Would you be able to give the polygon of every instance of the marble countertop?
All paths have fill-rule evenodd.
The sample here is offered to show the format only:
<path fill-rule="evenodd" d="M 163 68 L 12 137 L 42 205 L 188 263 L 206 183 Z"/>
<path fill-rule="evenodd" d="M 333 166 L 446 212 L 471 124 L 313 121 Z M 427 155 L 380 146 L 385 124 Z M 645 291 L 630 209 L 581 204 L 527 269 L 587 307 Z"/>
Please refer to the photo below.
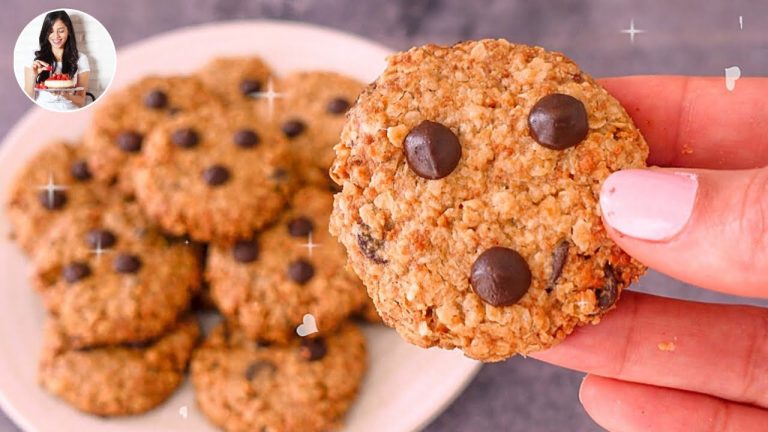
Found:
<path fill-rule="evenodd" d="M 638 74 L 686 74 L 722 76 L 725 67 L 739 65 L 744 75 L 768 75 L 768 40 L 760 29 L 768 28 L 768 3 L 760 0 L 722 1 L 702 5 L 695 0 L 665 1 L 599 1 L 553 0 L 542 2 L 519 0 L 491 0 L 470 2 L 462 0 L 397 0 L 393 1 L 333 0 L 186 0 L 105 2 L 100 0 L 69 0 L 67 6 L 85 11 L 100 20 L 111 33 L 118 48 L 132 42 L 179 27 L 223 20 L 273 18 L 311 22 L 364 36 L 396 49 L 405 49 L 421 43 L 452 43 L 459 40 L 489 37 L 501 37 L 565 52 L 594 76 Z M 582 410 L 576 395 L 583 374 L 554 367 L 532 359 L 514 358 L 504 362 L 485 365 L 463 394 L 425 430 L 430 431 L 601 431 Z M 12 69 L 13 46 L 20 30 L 31 18 L 44 11 L 61 6 L 62 2 L 11 0 L 0 19 L 0 90 L 0 135 L 5 135 L 9 129 L 31 106 L 16 84 Z M 710 301 L 732 302 L 733 298 L 700 290 L 652 272 L 635 285 L 635 289 L 672 296 Z M 634 43 L 621 30 L 629 27 L 630 19 L 644 32 L 636 35 Z M 12 422 L 0 413 L 0 431 L 17 431 Z M 743 16 L 743 30 L 739 25 L 739 16 Z"/>

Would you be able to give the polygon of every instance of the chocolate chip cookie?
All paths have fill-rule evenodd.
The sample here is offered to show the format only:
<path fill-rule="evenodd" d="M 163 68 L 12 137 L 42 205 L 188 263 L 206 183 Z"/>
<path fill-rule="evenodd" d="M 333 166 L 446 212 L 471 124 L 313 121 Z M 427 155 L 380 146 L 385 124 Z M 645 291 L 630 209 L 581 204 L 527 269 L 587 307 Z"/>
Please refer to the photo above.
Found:
<path fill-rule="evenodd" d="M 67 142 L 58 140 L 48 144 L 26 163 L 17 175 L 10 189 L 6 205 L 9 219 L 12 226 L 11 234 L 25 252 L 32 253 L 39 245 L 45 244 L 40 241 L 46 234 L 53 223 L 60 218 L 85 207 L 97 206 L 108 195 L 107 186 L 94 180 L 82 148 Z"/>
<path fill-rule="evenodd" d="M 228 104 L 254 104 L 258 101 L 257 94 L 268 91 L 268 85 L 272 72 L 267 64 L 261 59 L 255 56 L 221 57 L 213 59 L 201 68 L 195 75 L 215 94 Z"/>
<path fill-rule="evenodd" d="M 279 82 L 280 91 L 283 97 L 275 103 L 278 108 L 278 117 L 283 133 L 289 141 L 297 162 L 297 173 L 305 182 L 323 187 L 331 184 L 328 177 L 328 171 L 334 158 L 333 147 L 338 141 L 347 111 L 354 102 L 364 85 L 353 79 L 334 72 L 304 71 L 289 74 Z"/>
<path fill-rule="evenodd" d="M 471 358 L 492 361 L 547 348 L 559 342 L 578 325 L 597 322 L 614 305 L 621 291 L 646 270 L 612 243 L 601 224 L 598 199 L 601 184 L 612 171 L 645 166 L 648 147 L 622 106 L 581 69 L 562 54 L 500 40 L 462 42 L 451 47 L 427 45 L 391 56 L 383 74 L 364 91 L 348 116 L 331 174 L 344 190 L 336 196 L 330 231 L 347 247 L 351 265 L 365 283 L 382 318 L 409 342 L 425 347 L 461 348 Z"/>
<path fill-rule="evenodd" d="M 367 299 L 363 286 L 357 277 L 345 268 L 346 259 L 343 247 L 328 233 L 328 221 L 332 206 L 332 196 L 326 189 L 307 187 L 298 191 L 292 199 L 292 205 L 274 226 L 263 232 L 246 239 L 242 239 L 230 246 L 210 246 L 206 277 L 210 285 L 212 297 L 223 314 L 240 325 L 247 336 L 254 339 L 284 342 L 293 337 L 305 314 L 312 314 L 320 331 L 329 331 L 335 328 L 348 316 L 360 308 Z"/>
<path fill-rule="evenodd" d="M 335 430 L 356 395 L 365 369 L 366 353 L 363 335 L 357 327 L 349 323 L 344 325 L 335 333 L 325 333 L 315 338 L 292 339 L 288 344 L 267 346 L 253 342 L 241 331 L 221 325 L 214 329 L 202 346 L 194 353 L 190 368 L 197 401 L 202 412 L 216 425 L 229 432 L 266 431 L 312 431 Z"/>
<path fill-rule="evenodd" d="M 239 238 L 247 237 L 276 218 L 293 190 L 294 178 L 290 169 L 291 163 L 290 154 L 285 140 L 275 126 L 256 115 L 253 110 L 231 107 L 226 109 L 206 109 L 180 114 L 157 125 L 146 141 L 143 157 L 133 174 L 137 199 L 149 217 L 169 233 L 176 235 L 188 234 L 192 239 L 203 242 L 227 243 Z"/>
<path fill-rule="evenodd" d="M 69 346 L 80 347 L 138 341 L 154 338 L 168 329 L 188 306 L 199 285 L 200 271 L 194 249 L 188 245 L 167 240 L 157 229 L 147 222 L 136 204 L 115 200 L 104 208 L 86 209 L 64 216 L 52 227 L 48 236 L 41 240 L 42 245 L 34 259 L 35 276 L 34 281 L 49 312 L 57 318 L 61 331 L 70 338 Z"/>
<path fill-rule="evenodd" d="M 182 382 L 188 361 L 199 337 L 198 323 L 192 318 L 185 318 L 156 339 L 139 344 L 129 344 L 83 349 L 73 347 L 70 340 L 55 320 L 47 322 L 38 374 L 39 382 L 45 389 L 81 411 L 101 416 L 117 416 L 141 413 L 156 407 L 168 398 Z"/>
<path fill-rule="evenodd" d="M 106 181 L 117 181 L 121 191 L 128 193 L 132 192 L 132 185 L 122 174 L 131 172 L 133 163 L 143 152 L 147 135 L 157 123 L 180 113 L 193 111 L 208 106 L 221 104 L 221 100 L 217 97 L 195 76 L 149 76 L 111 93 L 95 107 L 93 119 L 84 136 L 84 145 L 89 152 L 89 163 L 96 178 Z"/>

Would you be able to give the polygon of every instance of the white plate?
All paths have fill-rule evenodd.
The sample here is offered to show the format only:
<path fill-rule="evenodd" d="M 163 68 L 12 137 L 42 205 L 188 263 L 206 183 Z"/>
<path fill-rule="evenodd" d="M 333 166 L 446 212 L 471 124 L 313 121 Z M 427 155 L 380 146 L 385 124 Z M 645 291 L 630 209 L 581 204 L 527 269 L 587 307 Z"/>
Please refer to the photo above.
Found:
<path fill-rule="evenodd" d="M 27 279 L 28 264 L 18 249 L 7 240 L 8 223 L 4 210 L 0 216 L 0 345 L 0 406 L 24 429 L 30 431 L 52 431 L 75 430 L 80 432 L 145 431 L 215 431 L 195 406 L 191 387 L 188 382 L 165 404 L 147 414 L 128 418 L 102 419 L 80 413 L 40 389 L 36 384 L 36 370 L 44 312 Z M 118 65 L 113 88 L 118 88 L 148 73 L 165 74 L 190 72 L 214 56 L 256 54 L 263 56 L 280 75 L 297 69 L 337 70 L 369 83 L 383 70 L 388 50 L 380 45 L 344 33 L 302 24 L 270 21 L 222 23 L 178 30 L 131 45 L 118 53 Z M 410 431 L 423 427 L 457 396 L 478 370 L 480 364 L 464 357 L 458 351 L 425 350 L 406 344 L 392 330 L 373 326 L 365 329 L 370 351 L 370 365 L 360 396 L 344 422 L 349 431 Z M 82 134 L 91 115 L 90 109 L 74 112 L 54 113 L 35 107 L 11 130 L 0 148 L 0 202 L 6 202 L 8 187 L 15 170 L 51 137 L 76 139 Z M 186 419 L 179 414 L 184 406 L 189 411 Z"/>

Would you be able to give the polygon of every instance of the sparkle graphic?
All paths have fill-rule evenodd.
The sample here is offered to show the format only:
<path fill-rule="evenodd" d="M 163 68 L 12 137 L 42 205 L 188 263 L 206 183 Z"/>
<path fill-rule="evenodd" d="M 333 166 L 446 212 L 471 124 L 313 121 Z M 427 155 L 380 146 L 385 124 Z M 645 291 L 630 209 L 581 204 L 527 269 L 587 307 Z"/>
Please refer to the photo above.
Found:
<path fill-rule="evenodd" d="M 321 246 L 319 245 L 321 244 L 315 243 L 313 242 L 312 233 L 311 231 L 308 235 L 308 239 L 307 243 L 302 244 L 301 246 L 307 248 L 310 259 L 312 257 L 313 249 Z"/>
<path fill-rule="evenodd" d="M 185 419 L 187 419 L 189 414 L 187 405 L 183 405 L 185 406 L 180 407 L 179 412 L 180 416 Z"/>
<path fill-rule="evenodd" d="M 92 249 L 90 252 L 96 256 L 97 261 L 99 261 L 104 253 L 109 252 L 110 248 L 103 248 L 101 238 L 98 238 L 97 241 L 96 248 Z"/>
<path fill-rule="evenodd" d="M 739 22 L 740 30 L 743 30 L 743 16 L 739 16 Z"/>
<path fill-rule="evenodd" d="M 621 30 L 621 33 L 629 34 L 631 43 L 634 43 L 636 33 L 637 34 L 644 33 L 645 31 L 640 29 L 636 29 L 634 23 L 634 19 L 630 19 L 630 25 L 629 29 L 625 29 Z"/>
<path fill-rule="evenodd" d="M 272 79 L 270 78 L 267 84 L 267 92 L 254 92 L 251 97 L 262 99 L 266 99 L 268 107 L 268 115 L 271 120 L 274 113 L 274 105 L 275 99 L 281 98 L 285 97 L 283 93 L 275 92 Z"/>
<path fill-rule="evenodd" d="M 54 201 L 54 194 L 58 191 L 63 191 L 69 188 L 62 185 L 57 185 L 54 180 L 52 173 L 48 173 L 48 181 L 46 185 L 42 185 L 37 187 L 38 190 L 47 191 L 47 196 L 48 202 L 51 203 Z"/>

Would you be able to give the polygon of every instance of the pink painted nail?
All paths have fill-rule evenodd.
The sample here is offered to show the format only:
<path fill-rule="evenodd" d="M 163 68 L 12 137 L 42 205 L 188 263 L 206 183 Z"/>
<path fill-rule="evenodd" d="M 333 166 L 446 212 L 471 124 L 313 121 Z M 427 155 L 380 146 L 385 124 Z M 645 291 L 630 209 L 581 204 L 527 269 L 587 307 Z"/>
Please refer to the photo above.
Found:
<path fill-rule="evenodd" d="M 615 172 L 607 178 L 602 187 L 600 198 L 600 204 L 603 217 L 607 224 L 622 234 L 635 238 L 652 241 L 663 241 L 672 238 L 684 228 L 691 216 L 698 189 L 698 180 L 696 175 L 691 173 L 633 169 Z"/>

